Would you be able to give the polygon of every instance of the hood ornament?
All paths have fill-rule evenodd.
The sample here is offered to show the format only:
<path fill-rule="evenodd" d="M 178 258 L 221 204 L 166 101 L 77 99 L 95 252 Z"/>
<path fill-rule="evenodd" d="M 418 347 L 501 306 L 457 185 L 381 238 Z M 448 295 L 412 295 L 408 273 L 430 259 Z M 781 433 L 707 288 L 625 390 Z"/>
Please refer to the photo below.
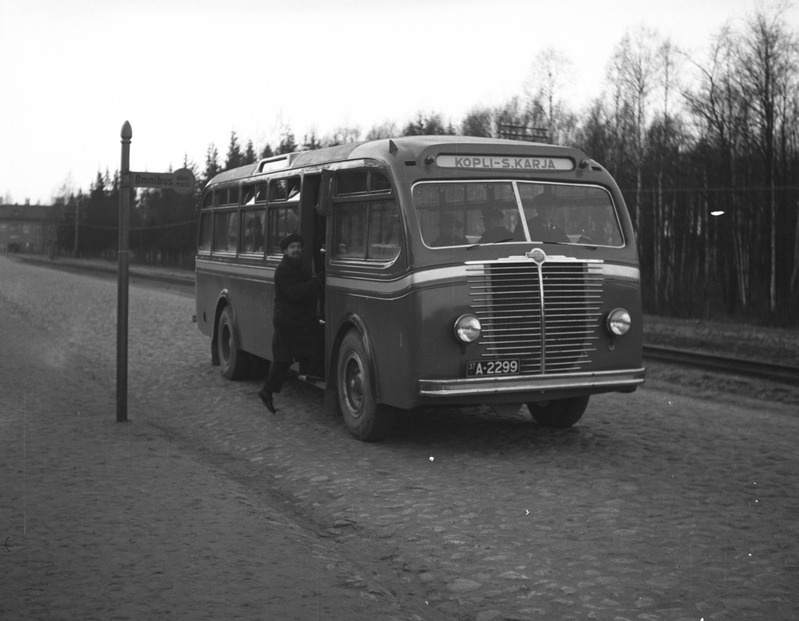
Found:
<path fill-rule="evenodd" d="M 541 264 L 546 261 L 547 257 L 545 252 L 540 248 L 535 248 L 530 251 L 525 253 L 525 255 L 528 259 L 532 259 L 536 264 Z"/>

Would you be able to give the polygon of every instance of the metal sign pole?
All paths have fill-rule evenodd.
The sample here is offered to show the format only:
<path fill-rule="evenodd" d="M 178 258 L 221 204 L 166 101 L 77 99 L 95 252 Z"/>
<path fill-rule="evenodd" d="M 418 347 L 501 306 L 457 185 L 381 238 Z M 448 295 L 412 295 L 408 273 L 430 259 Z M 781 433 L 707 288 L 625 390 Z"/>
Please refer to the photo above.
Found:
<path fill-rule="evenodd" d="M 128 343 L 128 315 L 129 239 L 129 219 L 131 186 L 129 161 L 130 157 L 130 144 L 132 136 L 132 129 L 130 124 L 127 120 L 122 126 L 121 135 L 121 174 L 119 216 L 118 273 L 117 335 L 116 422 L 127 422 L 127 416 Z"/>

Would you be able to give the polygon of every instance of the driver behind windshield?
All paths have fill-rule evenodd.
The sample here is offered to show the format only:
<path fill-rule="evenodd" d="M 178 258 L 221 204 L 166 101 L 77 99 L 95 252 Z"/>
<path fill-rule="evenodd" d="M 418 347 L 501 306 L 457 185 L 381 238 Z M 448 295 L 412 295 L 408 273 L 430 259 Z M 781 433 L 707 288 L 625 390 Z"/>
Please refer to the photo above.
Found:
<path fill-rule="evenodd" d="M 493 208 L 483 210 L 482 215 L 484 227 L 484 232 L 478 243 L 494 243 L 513 239 L 513 235 L 504 225 L 504 215 L 499 209 Z"/>
<path fill-rule="evenodd" d="M 555 242 L 568 242 L 569 240 L 565 232 L 554 223 L 554 218 L 558 210 L 558 199 L 549 193 L 542 193 L 533 200 L 531 205 L 526 211 L 533 216 L 527 219 L 528 230 L 532 241 Z"/>

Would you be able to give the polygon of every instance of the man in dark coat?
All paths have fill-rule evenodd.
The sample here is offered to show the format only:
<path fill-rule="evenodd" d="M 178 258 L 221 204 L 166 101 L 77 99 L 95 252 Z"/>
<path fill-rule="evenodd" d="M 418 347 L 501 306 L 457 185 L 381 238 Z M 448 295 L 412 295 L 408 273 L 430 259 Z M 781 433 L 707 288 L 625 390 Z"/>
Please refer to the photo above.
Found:
<path fill-rule="evenodd" d="M 554 217 L 558 210 L 559 203 L 556 198 L 547 193 L 544 193 L 535 198 L 531 206 L 530 211 L 535 215 L 527 221 L 529 234 L 532 241 L 552 242 L 567 243 L 569 240 L 566 234 L 561 228 L 554 224 Z"/>
<path fill-rule="evenodd" d="M 300 373 L 322 376 L 324 343 L 324 334 L 317 317 L 317 302 L 321 299 L 324 287 L 323 274 L 314 277 L 303 259 L 302 252 L 303 241 L 300 235 L 294 233 L 281 240 L 282 260 L 276 269 L 274 278 L 275 298 L 273 321 L 274 331 L 272 346 L 273 355 L 268 376 L 258 394 L 270 412 L 275 413 L 276 409 L 273 402 L 273 393 L 280 392 L 289 370 L 294 361 L 300 361 Z"/>
<path fill-rule="evenodd" d="M 501 211 L 496 208 L 487 208 L 483 213 L 484 232 L 478 243 L 493 243 L 509 241 L 513 239 L 513 235 L 503 224 L 504 217 Z"/>

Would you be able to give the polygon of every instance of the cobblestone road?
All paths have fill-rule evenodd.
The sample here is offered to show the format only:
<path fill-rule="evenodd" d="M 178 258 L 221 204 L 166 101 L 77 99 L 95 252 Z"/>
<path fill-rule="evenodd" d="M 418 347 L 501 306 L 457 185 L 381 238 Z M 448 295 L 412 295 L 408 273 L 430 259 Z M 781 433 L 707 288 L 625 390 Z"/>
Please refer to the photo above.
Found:
<path fill-rule="evenodd" d="M 190 321 L 194 302 L 185 296 L 132 287 L 130 317 L 130 416 L 138 432 L 152 438 L 164 460 L 163 477 L 168 480 L 173 465 L 188 461 L 208 468 L 216 479 L 217 500 L 262 508 L 330 559 L 331 573 L 348 593 L 402 615 L 436 619 L 689 619 L 799 619 L 799 499 L 796 491 L 798 418 L 792 409 L 751 400 L 679 396 L 653 381 L 635 394 L 595 396 L 581 424 L 568 431 L 545 430 L 530 422 L 522 411 L 502 417 L 482 408 L 423 412 L 405 418 L 392 440 L 371 446 L 351 439 L 336 416 L 326 411 L 322 393 L 294 382 L 279 396 L 279 415 L 269 416 L 255 395 L 258 381 L 228 382 L 209 363 L 209 344 Z M 41 364 L 68 364 L 75 377 L 90 378 L 97 391 L 81 406 L 95 417 L 113 417 L 115 283 L 0 261 L 4 295 L 30 323 L 47 332 L 53 341 Z M 270 529 L 234 514 L 223 522 L 237 525 L 221 541 L 235 546 L 228 557 L 220 547 L 213 559 L 224 566 Z M 120 477 L 105 482 L 95 469 L 86 479 L 98 504 L 110 489 L 131 487 Z M 159 583 L 146 564 L 124 589 L 131 597 Z M 240 571 L 225 580 L 243 601 L 259 586 Z M 56 392 L 66 414 L 83 402 L 83 385 Z M 124 544 L 124 530 L 110 522 L 100 536 Z M 174 525 L 176 541 L 191 539 L 191 525 Z M 32 282 L 40 283 L 50 295 L 35 294 Z M 203 559 L 188 554 L 181 560 L 190 565 Z M 130 564 L 141 562 L 130 549 Z M 209 600 L 220 586 L 209 585 Z"/>

